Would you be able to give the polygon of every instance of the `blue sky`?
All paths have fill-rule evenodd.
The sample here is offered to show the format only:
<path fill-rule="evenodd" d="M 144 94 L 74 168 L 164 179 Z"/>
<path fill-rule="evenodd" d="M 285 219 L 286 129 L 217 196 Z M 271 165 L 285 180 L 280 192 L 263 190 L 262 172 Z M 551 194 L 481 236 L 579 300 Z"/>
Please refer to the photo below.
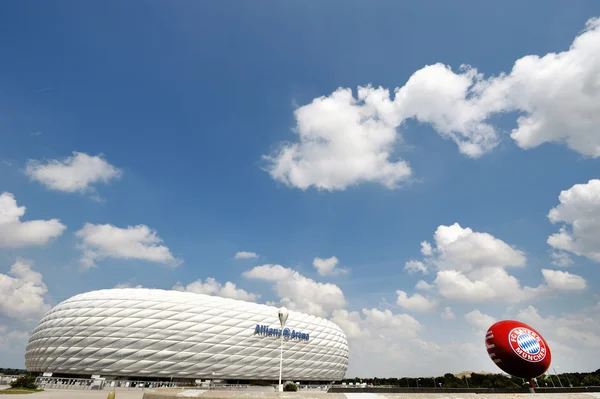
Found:
<path fill-rule="evenodd" d="M 485 321 L 519 317 L 549 333 L 561 369 L 582 371 L 598 368 L 589 350 L 598 347 L 600 332 L 588 319 L 600 311 L 597 244 L 600 225 L 588 216 L 600 211 L 600 196 L 591 180 L 598 178 L 600 96 L 597 91 L 600 68 L 595 54 L 600 28 L 585 22 L 600 15 L 597 2 L 507 2 L 495 7 L 475 1 L 419 2 L 191 2 L 148 1 L 144 3 L 60 1 L 29 6 L 21 2 L 5 3 L 0 14 L 0 161 L 0 192 L 10 193 L 26 211 L 21 221 L 59 219 L 64 228 L 46 234 L 47 242 L 5 240 L 0 249 L 0 273 L 9 288 L 4 295 L 22 298 L 19 281 L 28 281 L 42 301 L 27 307 L 27 321 L 0 308 L 0 366 L 22 366 L 26 336 L 45 309 L 77 293 L 124 284 L 167 289 L 188 284 L 211 277 L 223 285 L 230 281 L 260 302 L 283 303 L 306 312 L 315 305 L 279 281 L 266 278 L 255 266 L 279 265 L 299 273 L 295 281 L 345 298 L 343 305 L 317 308 L 351 333 L 351 375 L 425 375 L 450 371 L 494 369 L 482 346 Z M 154 230 L 170 254 L 149 259 L 148 252 L 135 252 L 122 242 L 100 243 L 105 236 L 77 236 L 86 223 L 118 229 L 142 225 Z M 509 291 L 462 298 L 438 274 L 459 269 L 474 283 L 499 272 L 539 291 Z M 436 228 L 455 224 L 479 234 L 459 252 L 420 253 L 422 240 L 435 244 Z M 391 91 L 384 105 L 349 105 L 331 95 L 340 87 L 353 90 L 370 85 Z M 587 225 L 571 244 L 546 242 L 572 217 Z M 462 64 L 472 65 L 490 87 L 461 94 Z M 547 216 L 559 203 L 559 193 L 583 183 L 581 201 L 568 201 L 555 224 Z M 335 257 L 348 272 L 321 276 L 312 261 Z M 10 267 L 21 260 L 43 277 L 16 279 Z M 511 75 L 515 62 L 524 56 L 563 52 L 561 57 L 526 63 Z M 397 351 L 374 365 L 368 355 L 395 344 Z M 375 339 L 375 309 L 383 314 L 385 338 Z M 95 252 L 95 268 L 82 266 L 82 245 Z M 530 116 L 538 130 L 530 135 L 520 127 L 517 118 Z M 79 170 L 66 166 L 75 151 L 87 157 Z M 412 260 L 423 262 L 428 274 L 406 270 L 405 263 Z M 423 296 L 401 306 L 396 290 Z M 372 130 L 355 121 L 353 111 L 379 125 Z M 394 174 L 400 160 L 411 170 L 409 179 Z M 554 266 L 552 252 L 571 259 L 571 265 Z M 580 333 L 583 347 L 569 348 L 569 334 Z M 296 148 L 294 161 L 286 163 L 279 151 Z M 237 251 L 255 252 L 258 258 L 235 260 Z M 425 354 L 431 360 L 416 370 L 411 363 Z M 405 86 L 404 98 L 394 102 L 393 90 Z M 88 191 L 73 188 L 73 172 Z M 579 34 L 586 39 L 580 47 L 569 49 Z M 541 269 L 564 272 L 544 279 Z M 440 62 L 452 70 L 425 68 Z M 485 247 L 501 239 L 508 247 Z M 423 279 L 434 288 L 414 288 Z M 439 315 L 448 306 L 455 318 Z M 72 186 L 51 187 L 58 179 Z M 53 161 L 66 167 L 48 171 Z"/>

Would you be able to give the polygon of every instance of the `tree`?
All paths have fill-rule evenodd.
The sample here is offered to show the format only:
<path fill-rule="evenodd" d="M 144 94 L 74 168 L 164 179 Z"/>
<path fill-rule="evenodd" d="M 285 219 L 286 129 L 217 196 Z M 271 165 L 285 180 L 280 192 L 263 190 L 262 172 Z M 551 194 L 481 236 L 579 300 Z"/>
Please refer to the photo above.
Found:
<path fill-rule="evenodd" d="M 38 389 L 38 387 L 35 381 L 35 377 L 34 376 L 30 374 L 26 374 L 26 375 L 21 376 L 14 381 L 13 380 L 10 384 L 11 388 L 31 389 L 33 390 Z"/>
<path fill-rule="evenodd" d="M 287 392 L 296 392 L 298 388 L 297 388 L 296 384 L 292 383 L 287 383 L 284 387 L 284 389 L 283 390 Z"/>
<path fill-rule="evenodd" d="M 583 378 L 583 384 L 586 386 L 599 386 L 600 384 L 600 378 L 595 375 L 590 374 Z"/>

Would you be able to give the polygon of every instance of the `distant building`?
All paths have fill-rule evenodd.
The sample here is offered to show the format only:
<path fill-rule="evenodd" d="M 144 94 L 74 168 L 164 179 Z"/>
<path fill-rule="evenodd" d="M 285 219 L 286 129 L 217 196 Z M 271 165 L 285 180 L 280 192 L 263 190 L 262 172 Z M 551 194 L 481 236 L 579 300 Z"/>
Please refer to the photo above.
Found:
<path fill-rule="evenodd" d="M 493 374 L 485 371 L 476 372 L 470 371 L 463 371 L 455 375 L 456 377 L 461 379 L 465 377 L 470 378 L 473 373 L 482 375 L 491 374 Z"/>
<path fill-rule="evenodd" d="M 208 295 L 153 289 L 107 289 L 77 295 L 59 304 L 44 315 L 30 336 L 25 357 L 27 371 L 66 376 L 88 377 L 92 376 L 133 378 L 148 377 L 162 379 L 278 380 L 279 374 L 280 342 L 284 337 L 283 379 L 299 381 L 335 381 L 343 379 L 348 366 L 348 346 L 346 336 L 336 324 L 322 318 L 298 312 L 290 311 L 285 330 L 281 331 L 276 307 Z"/>

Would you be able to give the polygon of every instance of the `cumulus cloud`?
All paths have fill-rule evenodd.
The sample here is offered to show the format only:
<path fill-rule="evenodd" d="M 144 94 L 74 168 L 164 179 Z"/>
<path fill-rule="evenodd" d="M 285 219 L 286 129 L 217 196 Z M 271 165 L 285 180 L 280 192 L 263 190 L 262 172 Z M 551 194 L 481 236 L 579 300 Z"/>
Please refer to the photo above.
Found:
<path fill-rule="evenodd" d="M 561 368 L 572 370 L 595 370 L 597 366 L 597 354 L 600 349 L 600 323 L 596 322 L 600 319 L 600 305 L 581 308 L 576 311 L 565 313 L 561 315 L 548 315 L 543 317 L 535 306 L 530 305 L 517 311 L 516 318 L 530 325 L 540 332 L 548 342 L 551 348 L 553 358 L 561 359 Z"/>
<path fill-rule="evenodd" d="M 352 360 L 349 366 L 347 376 L 358 376 L 373 375 L 387 377 L 402 375 L 411 376 L 438 375 L 454 370 L 458 371 L 475 367 L 479 370 L 489 360 L 481 356 L 481 348 L 471 343 L 452 340 L 436 343 L 422 337 L 427 335 L 427 328 L 409 314 L 395 313 L 388 309 L 364 308 L 359 311 L 337 310 L 333 312 L 331 320 L 342 328 L 348 338 Z"/>
<path fill-rule="evenodd" d="M 25 172 L 31 179 L 40 183 L 52 190 L 61 191 L 71 193 L 75 192 L 86 193 L 95 191 L 92 185 L 99 183 L 107 183 L 111 180 L 119 178 L 123 172 L 109 163 L 104 159 L 102 154 L 91 156 L 85 153 L 79 152 L 73 152 L 73 156 L 62 159 L 57 159 L 44 161 L 30 160 L 27 163 Z"/>
<path fill-rule="evenodd" d="M 491 326 L 496 322 L 496 319 L 489 315 L 483 313 L 477 309 L 476 309 L 466 314 L 465 313 L 465 318 L 468 323 L 475 328 L 478 334 L 481 335 Z"/>
<path fill-rule="evenodd" d="M 424 274 L 428 274 L 428 270 L 426 266 L 423 262 L 414 260 L 409 260 L 411 261 L 406 262 L 404 268 L 406 270 L 411 274 L 418 272 L 422 272 Z"/>
<path fill-rule="evenodd" d="M 434 300 L 429 299 L 417 293 L 410 296 L 405 292 L 400 290 L 396 290 L 397 298 L 397 304 L 401 307 L 410 311 L 423 312 L 428 312 L 432 311 L 436 308 L 437 304 Z"/>
<path fill-rule="evenodd" d="M 570 254 L 560 251 L 553 251 L 551 254 L 551 263 L 556 266 L 562 267 L 566 267 L 570 266 L 574 264 L 574 262 L 569 255 Z"/>
<path fill-rule="evenodd" d="M 450 307 L 445 307 L 441 314 L 441 317 L 446 320 L 448 320 L 455 319 L 455 315 Z"/>
<path fill-rule="evenodd" d="M 125 228 L 121 228 L 108 224 L 101 225 L 86 223 L 82 229 L 76 232 L 76 236 L 81 240 L 79 247 L 83 252 L 81 260 L 83 266 L 87 268 L 96 267 L 96 261 L 107 258 L 142 260 L 164 264 L 174 267 L 181 265 L 182 260 L 174 257 L 168 247 L 159 244 L 163 241 L 158 235 L 156 231 L 145 225 L 129 226 Z"/>
<path fill-rule="evenodd" d="M 548 289 L 552 290 L 565 291 L 579 291 L 583 290 L 587 288 L 587 283 L 585 279 L 580 276 L 576 275 L 563 271 L 559 271 L 546 269 L 542 269 L 542 273 L 545 281 L 547 285 Z"/>
<path fill-rule="evenodd" d="M 47 288 L 43 280 L 42 274 L 32 269 L 32 263 L 24 260 L 19 260 L 12 265 L 8 274 L 0 274 L 0 308 L 0 315 L 4 315 L 13 318 L 21 320 L 23 319 L 27 320 L 40 315 L 49 310 L 49 306 L 45 301 L 44 295 L 47 293 Z"/>
<path fill-rule="evenodd" d="M 236 260 L 249 259 L 254 259 L 258 258 L 258 254 L 257 254 L 254 252 L 240 251 L 235 254 L 235 258 Z"/>
<path fill-rule="evenodd" d="M 290 309 L 323 317 L 327 317 L 335 310 L 345 308 L 346 302 L 342 291 L 336 284 L 317 282 L 304 276 L 292 269 L 279 265 L 265 264 L 267 265 L 257 266 L 243 274 L 247 278 L 274 282 L 274 289 L 280 300 L 280 304 L 286 306 Z"/>
<path fill-rule="evenodd" d="M 472 302 L 482 302 L 494 299 L 510 302 L 518 302 L 535 297 L 548 296 L 560 291 L 579 291 L 585 289 L 586 283 L 582 277 L 568 273 L 546 269 L 541 270 L 544 283 L 536 287 L 522 287 L 518 279 L 506 270 L 511 267 L 525 267 L 526 257 L 524 252 L 487 233 L 474 232 L 471 228 L 463 228 L 457 223 L 450 226 L 440 225 L 434 235 L 435 245 L 429 244 L 425 245 L 427 255 L 422 263 L 424 268 L 433 268 L 437 270 L 433 285 L 421 280 L 415 288 L 430 291 L 433 287 L 440 296 L 448 300 Z"/>
<path fill-rule="evenodd" d="M 114 288 L 119 289 L 133 288 L 136 289 L 144 288 L 141 284 L 135 285 L 129 282 L 125 283 L 120 283 L 116 284 Z"/>
<path fill-rule="evenodd" d="M 490 121 L 491 117 L 510 112 L 519 115 L 510 136 L 519 147 L 529 149 L 548 142 L 563 143 L 576 152 L 591 157 L 600 157 L 600 60 L 596 55 L 600 50 L 600 19 L 593 18 L 586 23 L 584 31 L 577 36 L 568 50 L 543 56 L 527 55 L 515 61 L 511 71 L 487 78 L 475 68 L 463 64 L 456 73 L 448 66 L 441 63 L 426 66 L 414 73 L 403 86 L 391 91 L 381 87 L 359 86 L 355 96 L 350 88 L 340 88 L 328 96 L 319 97 L 295 111 L 297 142 L 283 144 L 273 153 L 264 157 L 268 162 L 267 170 L 274 179 L 290 186 L 305 189 L 312 187 L 328 190 L 343 190 L 349 186 L 365 182 L 378 183 L 392 190 L 411 177 L 410 165 L 390 155 L 402 140 L 397 130 L 404 121 L 411 118 L 430 125 L 443 137 L 454 141 L 461 153 L 475 159 L 495 148 L 501 139 L 498 130 Z"/>
<path fill-rule="evenodd" d="M 430 260 L 440 269 L 447 270 L 458 270 L 464 272 L 469 272 L 485 268 L 501 268 L 509 266 L 520 267 L 525 266 L 526 260 L 524 252 L 514 248 L 503 241 L 487 233 L 475 232 L 468 227 L 462 228 L 458 223 L 448 226 L 440 225 L 434 235 L 436 247 L 430 251 L 436 257 Z"/>
<path fill-rule="evenodd" d="M 60 236 L 66 228 L 58 219 L 25 221 L 20 220 L 26 210 L 26 206 L 18 206 L 17 202 L 13 194 L 5 192 L 0 195 L 0 247 L 11 248 L 16 248 L 30 246 L 39 246 L 47 244 L 49 241 Z"/>
<path fill-rule="evenodd" d="M 259 295 L 251 293 L 239 288 L 233 282 L 227 282 L 223 285 L 214 278 L 208 277 L 205 282 L 200 279 L 185 286 L 178 282 L 173 288 L 174 290 L 201 294 L 214 295 L 229 298 L 254 302 L 261 296 Z"/>
<path fill-rule="evenodd" d="M 423 327 L 416 319 L 407 314 L 395 314 L 388 309 L 383 310 L 363 308 L 361 312 L 342 309 L 337 310 L 333 312 L 331 319 L 334 323 L 338 324 L 347 335 L 349 339 L 362 338 L 373 338 L 377 340 L 381 338 L 398 339 L 415 338 Z"/>
<path fill-rule="evenodd" d="M 523 291 L 517 279 L 506 272 L 505 267 L 523 267 L 527 261 L 523 252 L 510 246 L 503 241 L 487 233 L 474 232 L 471 228 L 464 228 L 456 223 L 450 226 L 440 225 L 434 235 L 435 245 L 428 244 L 425 246 L 430 256 L 425 258 L 425 263 L 438 270 L 434 283 L 440 295 L 448 299 L 472 301 L 482 301 L 500 297 L 521 297 Z"/>
<path fill-rule="evenodd" d="M 415 288 L 419 290 L 428 291 L 434 289 L 434 286 L 430 284 L 423 280 L 419 280 L 415 286 Z"/>
<path fill-rule="evenodd" d="M 374 102 L 388 98 L 387 90 L 362 87 L 358 89 L 358 98 L 354 97 L 351 90 L 341 88 L 329 96 L 314 99 L 312 103 L 299 108 L 295 111 L 296 125 L 295 132 L 298 136 L 298 142 L 285 144 L 272 154 L 263 157 L 268 163 L 266 169 L 272 178 L 289 186 L 304 190 L 312 186 L 321 190 L 341 190 L 361 182 L 374 182 L 393 189 L 411 176 L 411 169 L 404 160 L 391 156 L 398 139 L 396 129 L 399 123 L 394 116 L 390 120 Z"/>
<path fill-rule="evenodd" d="M 317 273 L 322 276 L 335 276 L 347 274 L 349 273 L 349 270 L 345 268 L 340 268 L 336 266 L 340 263 L 336 256 L 324 259 L 316 257 L 313 261 L 313 266 L 317 269 Z"/>
<path fill-rule="evenodd" d="M 548 237 L 547 243 L 556 250 L 570 252 L 577 255 L 586 257 L 600 263 L 600 217 L 600 179 L 593 179 L 584 184 L 576 184 L 569 189 L 561 192 L 559 196 L 559 204 L 549 212 L 548 217 L 552 223 L 561 224 L 560 231 Z"/>

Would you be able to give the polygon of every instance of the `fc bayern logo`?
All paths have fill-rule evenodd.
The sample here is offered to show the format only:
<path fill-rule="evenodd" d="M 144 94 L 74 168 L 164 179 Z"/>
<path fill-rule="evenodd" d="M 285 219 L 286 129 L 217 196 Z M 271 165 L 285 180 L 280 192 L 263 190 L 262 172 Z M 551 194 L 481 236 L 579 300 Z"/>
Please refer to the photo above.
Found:
<path fill-rule="evenodd" d="M 540 362 L 546 357 L 547 349 L 546 345 L 542 338 L 535 332 L 528 328 L 518 327 L 511 330 L 508 335 L 510 345 L 513 351 L 521 358 L 529 362 Z"/>

